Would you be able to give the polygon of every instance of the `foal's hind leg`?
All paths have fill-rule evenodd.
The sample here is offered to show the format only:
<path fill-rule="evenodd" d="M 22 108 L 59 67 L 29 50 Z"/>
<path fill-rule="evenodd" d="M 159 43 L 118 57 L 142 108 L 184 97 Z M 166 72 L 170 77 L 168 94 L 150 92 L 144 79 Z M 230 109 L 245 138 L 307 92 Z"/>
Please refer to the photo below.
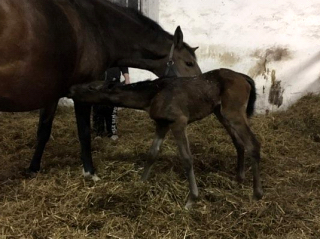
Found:
<path fill-rule="evenodd" d="M 52 125 L 56 110 L 58 102 L 59 101 L 55 102 L 51 105 L 47 107 L 40 110 L 40 114 L 37 133 L 37 143 L 35 152 L 32 159 L 28 170 L 29 172 L 27 173 L 35 173 L 39 171 L 40 169 L 41 160 L 45 146 L 49 139 L 51 133 Z"/>
<path fill-rule="evenodd" d="M 168 132 L 169 128 L 167 124 L 163 124 L 157 123 L 156 126 L 156 134 L 149 152 L 149 158 L 144 167 L 144 170 L 141 179 L 142 181 L 146 181 L 149 177 L 152 166 L 156 160 L 161 146 L 165 137 L 166 133 Z"/>
<path fill-rule="evenodd" d="M 261 199 L 263 195 L 263 192 L 261 184 L 260 175 L 259 165 L 260 159 L 260 144 L 252 132 L 248 125 L 247 121 L 245 117 L 245 113 L 237 112 L 222 112 L 222 114 L 225 119 L 229 124 L 232 129 L 235 133 L 237 138 L 238 138 L 242 141 L 247 152 L 252 161 L 253 181 L 253 191 L 255 199 Z"/>
<path fill-rule="evenodd" d="M 185 123 L 186 124 L 175 123 L 170 127 L 175 138 L 178 146 L 179 151 L 183 161 L 183 165 L 189 184 L 190 193 L 185 208 L 189 209 L 194 204 L 198 197 L 198 186 L 197 188 L 194 172 L 193 165 L 193 161 L 189 146 L 188 138 L 186 132 L 186 128 L 187 124 Z"/>
<path fill-rule="evenodd" d="M 245 153 L 243 142 L 239 139 L 237 139 L 237 136 L 228 123 L 221 114 L 221 106 L 219 105 L 214 109 L 214 113 L 220 122 L 225 128 L 230 136 L 236 149 L 237 153 L 237 161 L 236 178 L 239 183 L 243 182 L 245 177 L 244 166 L 244 151 Z"/>

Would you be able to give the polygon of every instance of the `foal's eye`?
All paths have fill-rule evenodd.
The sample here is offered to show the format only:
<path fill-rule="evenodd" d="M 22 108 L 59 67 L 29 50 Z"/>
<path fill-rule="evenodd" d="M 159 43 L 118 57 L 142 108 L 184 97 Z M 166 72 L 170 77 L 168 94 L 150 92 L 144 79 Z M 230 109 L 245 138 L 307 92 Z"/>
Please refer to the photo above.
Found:
<path fill-rule="evenodd" d="M 186 65 L 192 67 L 190 66 L 194 66 L 194 63 L 192 62 L 186 62 Z"/>

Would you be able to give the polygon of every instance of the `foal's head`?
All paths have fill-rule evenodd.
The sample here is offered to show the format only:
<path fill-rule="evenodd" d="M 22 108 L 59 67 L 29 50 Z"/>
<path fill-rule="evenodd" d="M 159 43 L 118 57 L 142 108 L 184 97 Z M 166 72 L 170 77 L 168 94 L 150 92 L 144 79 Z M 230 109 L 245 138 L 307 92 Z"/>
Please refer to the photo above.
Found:
<path fill-rule="evenodd" d="M 93 82 L 84 84 L 80 84 L 72 86 L 67 97 L 69 97 L 73 99 L 74 100 L 82 102 L 99 103 L 103 103 L 107 104 L 109 102 L 104 102 L 103 97 L 105 94 L 111 91 L 111 88 L 103 81 L 95 81 Z"/>

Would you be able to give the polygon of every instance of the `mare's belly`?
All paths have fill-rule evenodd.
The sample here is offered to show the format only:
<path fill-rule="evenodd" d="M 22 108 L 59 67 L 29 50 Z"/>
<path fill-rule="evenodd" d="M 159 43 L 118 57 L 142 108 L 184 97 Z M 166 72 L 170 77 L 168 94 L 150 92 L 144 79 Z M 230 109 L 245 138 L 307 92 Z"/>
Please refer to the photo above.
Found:
<path fill-rule="evenodd" d="M 59 98 L 51 94 L 47 94 L 44 90 L 43 92 L 23 92 L 16 94 L 10 94 L 8 93 L 3 96 L 0 95 L 0 111 L 11 112 L 18 112 L 29 111 L 38 109 L 43 108 L 54 102 Z"/>
<path fill-rule="evenodd" d="M 28 77 L 16 77 L 12 75 L 8 75 L 2 78 L 0 73 L 0 111 L 14 112 L 27 111 L 43 108 L 48 105 L 56 101 L 60 98 L 61 94 L 62 86 L 60 80 L 51 76 L 47 75 L 41 75 L 41 77 L 35 74 Z"/>

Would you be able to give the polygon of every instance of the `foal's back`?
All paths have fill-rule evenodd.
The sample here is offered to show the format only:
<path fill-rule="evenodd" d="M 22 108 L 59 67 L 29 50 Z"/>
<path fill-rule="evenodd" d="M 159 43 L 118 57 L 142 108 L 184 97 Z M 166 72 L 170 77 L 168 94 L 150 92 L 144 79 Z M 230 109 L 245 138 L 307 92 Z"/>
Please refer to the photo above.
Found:
<path fill-rule="evenodd" d="M 174 122 L 183 117 L 187 119 L 187 123 L 202 119 L 211 114 L 216 106 L 221 104 L 221 100 L 225 104 L 232 104 L 234 107 L 245 110 L 250 92 L 250 78 L 243 74 L 227 69 L 217 69 L 205 73 L 199 76 L 168 79 L 164 79 L 159 86 L 160 90 L 154 97 L 150 105 L 149 116 L 155 120 L 161 119 Z"/>
<path fill-rule="evenodd" d="M 212 113 L 215 106 L 219 104 L 219 94 L 220 90 L 218 78 L 216 78 L 214 74 L 207 80 L 206 73 L 200 76 L 194 77 L 175 78 L 170 80 L 166 80 L 165 84 L 159 93 L 155 95 L 151 103 L 149 113 L 151 118 L 155 120 L 165 120 L 174 122 L 175 121 L 182 117 L 186 118 L 188 123 L 201 119 Z"/>

